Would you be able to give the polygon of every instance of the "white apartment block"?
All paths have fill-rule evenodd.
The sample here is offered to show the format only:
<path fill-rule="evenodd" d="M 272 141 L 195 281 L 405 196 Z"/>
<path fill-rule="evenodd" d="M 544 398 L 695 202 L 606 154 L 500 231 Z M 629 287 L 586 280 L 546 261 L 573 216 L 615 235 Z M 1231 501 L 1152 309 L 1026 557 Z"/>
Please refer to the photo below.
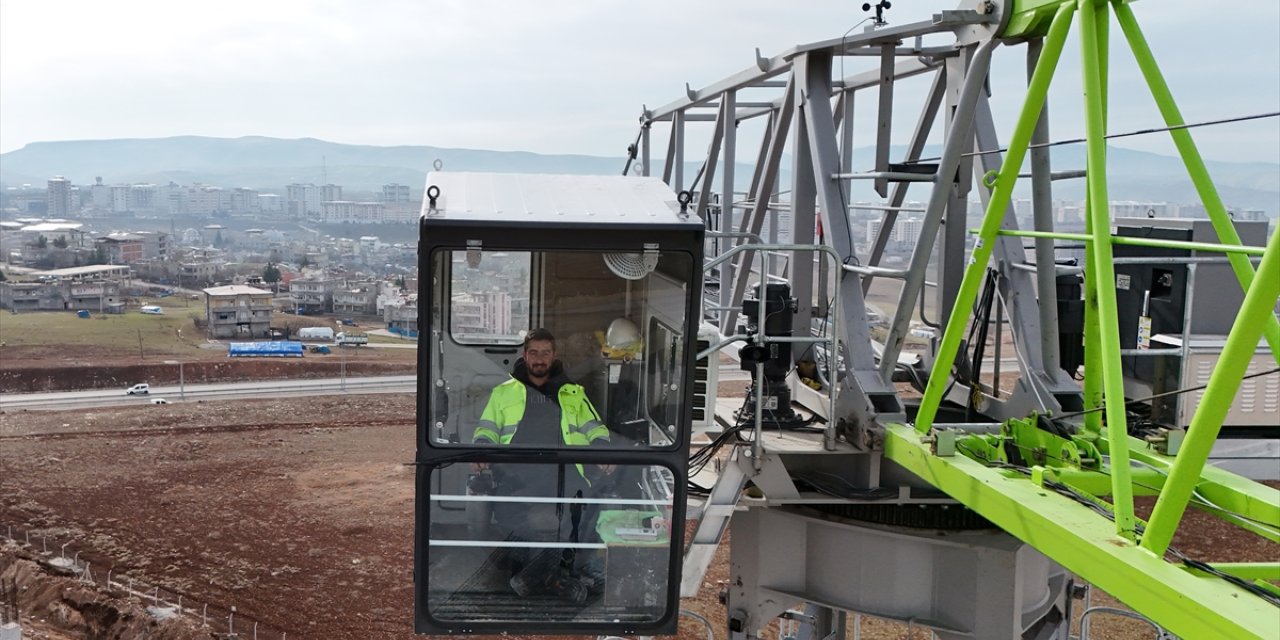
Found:
<path fill-rule="evenodd" d="M 198 185 L 194 185 L 187 189 L 187 209 L 189 214 L 208 216 L 220 211 L 230 210 L 231 193 L 218 187 Z"/>
<path fill-rule="evenodd" d="M 284 212 L 284 198 L 276 194 L 258 194 L 257 199 L 257 210 L 265 214 L 279 214 Z"/>
<path fill-rule="evenodd" d="M 232 211 L 240 213 L 255 213 L 259 211 L 259 194 L 257 190 L 241 187 L 232 190 L 230 194 L 230 203 Z"/>
<path fill-rule="evenodd" d="M 110 187 L 111 195 L 111 211 L 118 213 L 124 213 L 132 211 L 131 189 L 129 185 L 113 185 Z"/>
<path fill-rule="evenodd" d="M 454 295 L 451 304 L 452 332 L 461 334 L 484 335 L 505 335 L 511 333 L 512 322 L 512 299 L 506 291 L 491 291 L 480 293 L 465 293 Z"/>
<path fill-rule="evenodd" d="M 382 185 L 380 198 L 383 203 L 408 203 L 412 201 L 410 185 L 403 185 L 396 183 L 391 183 Z"/>
<path fill-rule="evenodd" d="M 71 210 L 71 182 L 62 176 L 57 176 L 47 181 L 47 216 L 54 218 L 66 217 Z"/>
<path fill-rule="evenodd" d="M 383 222 L 383 204 L 378 202 L 355 202 L 338 200 L 340 201 L 329 201 L 322 203 L 322 220 L 327 223 L 372 223 L 379 224 Z"/>
<path fill-rule="evenodd" d="M 112 190 L 110 186 L 102 183 L 99 177 L 96 183 L 90 187 L 91 198 L 90 200 L 92 208 L 103 210 L 112 210 Z"/>

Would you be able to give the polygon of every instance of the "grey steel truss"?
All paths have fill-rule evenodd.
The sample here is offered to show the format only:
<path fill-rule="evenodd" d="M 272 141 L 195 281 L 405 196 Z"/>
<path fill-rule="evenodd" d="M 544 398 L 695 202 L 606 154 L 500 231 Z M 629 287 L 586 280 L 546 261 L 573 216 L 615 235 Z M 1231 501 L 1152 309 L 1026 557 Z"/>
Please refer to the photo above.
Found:
<path fill-rule="evenodd" d="M 763 542 L 774 529 L 823 541 L 823 554 L 880 539 L 881 534 L 815 517 L 806 507 L 837 504 L 935 504 L 949 502 L 879 455 L 883 422 L 910 420 L 910 398 L 895 386 L 895 373 L 914 367 L 902 351 L 926 295 L 933 295 L 936 325 L 945 324 L 954 307 L 968 253 L 967 209 L 972 192 L 990 200 L 984 177 L 1002 163 L 990 102 L 988 75 L 997 48 L 1024 45 L 1029 67 L 1039 57 L 1040 40 L 1010 42 L 998 38 L 1008 3 L 966 0 L 958 10 L 938 12 L 931 20 L 881 28 L 796 47 L 772 58 L 757 54 L 752 66 L 698 90 L 687 86 L 679 99 L 641 114 L 639 131 L 624 170 L 650 175 L 655 158 L 651 138 L 656 127 L 669 127 L 661 172 L 675 191 L 688 190 L 708 229 L 708 291 L 704 314 L 727 336 L 735 335 L 742 301 L 751 286 L 765 280 L 786 280 L 799 303 L 795 327 L 836 331 L 838 369 L 834 410 L 798 394 L 797 399 L 828 421 L 827 439 L 770 435 L 749 452 L 735 453 L 711 498 L 686 558 L 684 595 L 692 595 L 748 479 L 765 495 L 750 505 L 771 508 L 748 516 L 734 547 L 735 573 L 749 578 L 730 593 L 731 627 L 745 638 L 786 607 L 786 597 L 807 602 L 828 618 L 837 609 L 930 621 L 936 633 L 950 637 L 982 637 L 998 628 L 1012 637 L 1065 637 L 1065 630 L 1029 602 L 1050 603 L 1061 620 L 1065 580 L 1057 566 L 999 534 L 976 545 L 926 542 L 921 537 L 885 535 L 883 545 L 928 548 L 930 576 L 946 581 L 950 566 L 970 566 L 972 553 L 1006 554 L 1043 580 L 1023 593 L 1010 590 L 998 604 L 987 602 L 990 625 L 941 623 L 943 619 L 968 620 L 979 598 L 925 600 L 896 609 L 871 589 L 833 590 L 848 574 L 818 572 L 810 551 L 766 552 L 739 546 Z M 1035 293 L 1054 290 L 1055 271 L 1030 266 L 1055 264 L 1051 240 L 1038 241 L 1032 262 L 1019 238 L 1001 237 L 990 262 L 1004 314 L 1020 371 L 1012 394 L 1001 393 L 997 385 L 954 383 L 950 396 L 996 420 L 1081 407 L 1080 387 L 1059 368 L 1056 296 Z M 906 268 L 888 268 L 883 259 L 913 184 L 929 188 L 920 212 L 920 232 Z M 838 266 L 815 258 L 816 252 L 798 248 L 779 271 L 762 245 L 777 240 L 761 236 L 789 213 L 792 245 L 826 244 L 840 257 Z M 857 207 L 883 211 L 879 229 L 861 253 L 851 218 L 853 181 L 869 181 L 882 202 Z M 1045 149 L 1030 156 L 1035 230 L 1052 231 L 1050 180 L 1055 178 Z M 902 281 L 883 342 L 873 340 L 866 297 L 877 278 Z M 809 472 L 836 474 L 864 497 L 821 496 L 798 489 L 793 479 Z M 854 158 L 854 117 L 859 107 L 875 110 L 874 153 L 868 158 Z M 692 182 L 685 173 L 688 129 L 709 122 L 712 139 Z M 890 137 L 894 117 L 917 113 L 910 140 L 897 158 Z M 933 78 L 921 104 L 907 104 L 896 83 L 923 74 Z M 739 123 L 762 117 L 765 131 L 753 152 L 739 133 Z M 940 157 L 925 161 L 926 143 L 939 118 L 944 132 Z M 1035 141 L 1048 140 L 1047 119 L 1043 113 Z M 1017 229 L 1013 207 L 1005 212 L 1004 227 Z M 790 154 L 789 183 L 783 183 L 785 148 Z M 848 560 L 850 570 L 866 571 L 866 561 Z M 739 173 L 742 165 L 753 166 L 749 179 Z M 937 282 L 926 281 L 932 264 Z M 859 72 L 836 73 L 846 66 Z"/>

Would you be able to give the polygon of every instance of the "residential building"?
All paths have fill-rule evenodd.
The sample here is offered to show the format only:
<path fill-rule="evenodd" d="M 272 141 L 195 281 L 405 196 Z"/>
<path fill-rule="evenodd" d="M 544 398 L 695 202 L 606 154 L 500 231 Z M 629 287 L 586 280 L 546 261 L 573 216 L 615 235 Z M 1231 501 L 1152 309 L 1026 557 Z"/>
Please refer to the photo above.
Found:
<path fill-rule="evenodd" d="M 71 182 L 60 175 L 48 180 L 47 187 L 47 206 L 46 210 L 51 217 L 58 218 L 67 216 L 71 210 Z"/>
<path fill-rule="evenodd" d="M 382 184 L 380 201 L 384 203 L 408 203 L 412 201 L 410 185 L 403 185 L 396 183 Z"/>
<path fill-rule="evenodd" d="M 327 223 L 381 223 L 383 206 L 380 202 L 326 201 L 322 203 L 322 220 Z"/>
<path fill-rule="evenodd" d="M 284 204 L 284 198 L 277 194 L 258 194 L 257 210 L 264 214 L 271 215 L 278 215 L 284 213 L 285 209 Z"/>
<path fill-rule="evenodd" d="M 209 216 L 219 212 L 228 211 L 230 207 L 231 194 L 218 187 L 198 185 L 193 185 L 187 189 L 187 209 L 190 214 L 194 215 Z"/>
<path fill-rule="evenodd" d="M 91 197 L 90 198 L 92 208 L 104 211 L 110 211 L 112 208 L 112 194 L 111 187 L 103 183 L 101 177 L 98 177 L 90 188 Z"/>
<path fill-rule="evenodd" d="M 420 203 L 411 202 L 409 203 L 384 203 L 382 213 L 382 222 L 389 224 L 403 224 L 416 223 L 420 217 Z"/>
<path fill-rule="evenodd" d="M 253 189 L 240 187 L 233 189 L 230 193 L 230 210 L 237 213 L 255 213 L 259 211 L 259 192 Z"/>
<path fill-rule="evenodd" d="M 417 295 L 406 297 L 384 305 L 383 312 L 383 318 L 389 331 L 416 338 L 418 330 L 418 310 Z"/>
<path fill-rule="evenodd" d="M 333 294 L 339 285 L 338 281 L 319 278 L 294 278 L 289 284 L 290 291 L 293 302 L 295 308 L 307 314 L 328 313 L 332 311 Z"/>
<path fill-rule="evenodd" d="M 130 211 L 138 212 L 140 211 L 149 212 L 159 208 L 162 203 L 159 190 L 157 186 L 153 184 L 131 184 L 129 188 Z"/>
<path fill-rule="evenodd" d="M 127 266 L 94 265 L 36 272 L 30 274 L 39 278 L 38 282 L 0 282 L 0 306 L 15 312 L 50 310 L 85 310 L 102 312 L 121 304 L 123 300 L 121 288 L 131 272 Z"/>
<path fill-rule="evenodd" d="M 350 286 L 334 291 L 332 301 L 333 313 L 340 314 L 372 315 L 376 313 L 377 291 L 377 283 L 362 283 L 355 286 Z"/>
<path fill-rule="evenodd" d="M 919 218 L 900 218 L 896 220 L 890 235 L 888 247 L 895 250 L 909 249 L 914 247 L 922 232 L 923 220 Z M 866 242 L 870 244 L 874 243 L 882 226 L 882 219 L 872 219 L 866 221 Z"/>
<path fill-rule="evenodd" d="M 286 213 L 291 217 L 297 218 L 304 217 L 317 217 L 323 214 L 322 202 L 342 201 L 342 186 L 330 184 L 319 186 L 309 183 L 296 183 L 286 186 Z"/>
<path fill-rule="evenodd" d="M 216 261 L 191 261 L 182 263 L 180 270 L 180 277 L 190 282 L 211 282 L 216 276 L 218 272 L 222 267 L 223 263 Z"/>
<path fill-rule="evenodd" d="M 229 338 L 252 339 L 269 337 L 272 311 L 272 294 L 268 291 L 244 285 L 231 285 L 203 289 L 206 296 L 206 319 L 208 323 L 210 338 Z"/>
<path fill-rule="evenodd" d="M 112 233 L 96 239 L 97 245 L 103 248 L 109 265 L 125 265 L 140 261 L 144 258 L 144 242 L 141 236 L 129 233 Z"/>
<path fill-rule="evenodd" d="M 492 334 L 505 335 L 512 333 L 512 298 L 506 291 L 489 291 L 491 292 L 457 294 L 453 296 L 450 309 L 451 321 L 450 329 L 453 334 L 480 335 L 488 335 Z"/>
<path fill-rule="evenodd" d="M 1121 218 L 1154 217 L 1163 218 L 1175 216 L 1177 206 L 1164 202 L 1122 201 L 1111 201 L 1110 206 L 1112 218 Z"/>
<path fill-rule="evenodd" d="M 149 231 L 140 231 L 131 234 L 140 238 L 142 245 L 142 259 L 150 260 L 155 259 L 164 260 L 168 259 L 170 252 L 171 239 L 169 234 L 165 232 Z"/>
<path fill-rule="evenodd" d="M 186 188 L 174 182 L 173 182 L 158 188 L 157 201 L 156 209 L 163 210 L 173 215 L 186 214 L 188 211 L 188 193 Z"/>
<path fill-rule="evenodd" d="M 25 184 L 20 187 L 9 187 L 3 192 L 4 208 L 10 210 L 29 215 L 46 215 L 48 208 L 48 190 L 35 188 L 30 185 Z"/>
<path fill-rule="evenodd" d="M 111 207 L 111 211 L 115 213 L 126 213 L 132 211 L 131 194 L 131 190 L 129 185 L 111 185 L 110 189 L 112 202 Z"/>

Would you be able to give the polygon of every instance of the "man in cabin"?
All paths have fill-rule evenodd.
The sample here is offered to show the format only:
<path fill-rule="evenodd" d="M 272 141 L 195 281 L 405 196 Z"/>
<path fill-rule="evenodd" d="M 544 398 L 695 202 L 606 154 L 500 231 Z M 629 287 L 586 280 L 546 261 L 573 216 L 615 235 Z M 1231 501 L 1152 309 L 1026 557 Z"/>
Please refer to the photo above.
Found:
<path fill-rule="evenodd" d="M 473 435 L 473 443 L 546 448 L 608 445 L 611 435 L 587 397 L 583 387 L 570 381 L 556 355 L 556 338 L 546 329 L 540 328 L 528 333 L 510 379 L 494 388 Z M 532 464 L 473 464 L 475 491 L 509 497 L 527 497 L 531 502 L 494 502 L 493 520 L 509 542 L 579 543 L 595 537 L 581 503 L 557 502 L 558 497 L 582 498 L 592 486 L 615 472 L 614 465 Z M 499 555 L 499 563 L 511 571 L 510 586 L 518 595 L 553 595 L 581 604 L 602 584 L 574 569 L 576 555 L 571 548 L 552 547 L 545 549 L 511 548 Z"/>

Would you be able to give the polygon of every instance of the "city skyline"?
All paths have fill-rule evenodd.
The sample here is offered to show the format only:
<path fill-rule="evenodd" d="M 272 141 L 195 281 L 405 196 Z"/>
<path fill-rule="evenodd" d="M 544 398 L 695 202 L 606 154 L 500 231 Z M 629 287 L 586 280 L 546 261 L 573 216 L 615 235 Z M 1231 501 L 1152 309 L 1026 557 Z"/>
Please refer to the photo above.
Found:
<path fill-rule="evenodd" d="M 142 1 L 102 11 L 99 5 L 6 1 L 0 8 L 0 153 L 37 141 L 161 137 L 178 135 L 310 137 L 374 145 L 419 144 L 458 148 L 619 155 L 630 140 L 642 103 L 652 107 L 681 96 L 686 82 L 695 87 L 753 64 L 753 47 L 770 56 L 799 43 L 836 37 L 866 19 L 858 4 L 831 0 L 786 7 L 778 3 L 741 2 L 731 8 L 656 4 L 642 12 L 621 3 L 510 5 L 485 2 L 433 5 L 389 2 L 370 6 L 289 3 L 225 4 L 220 11 L 175 17 L 171 5 Z M 1188 122 L 1274 112 L 1280 103 L 1280 51 L 1273 34 L 1280 30 L 1280 6 L 1261 0 L 1210 7 L 1190 0 L 1134 5 Z M 1195 136 L 1209 159 L 1277 162 L 1280 158 L 1280 121 L 1271 119 L 1199 129 Z M 1149 96 L 1129 91 L 1140 85 L 1131 58 L 1118 46 L 1112 69 L 1112 128 L 1118 132 L 1161 124 Z M 1064 118 L 1054 137 L 1080 134 L 1077 41 L 1074 33 L 1051 98 L 1054 116 Z M 1011 123 L 1021 90 L 1023 62 L 1017 54 L 998 56 L 993 78 L 998 122 Z M 956 3 L 903 1 L 887 14 L 892 25 L 919 20 Z M 1208 41 L 1209 24 L 1250 45 L 1247 61 Z M 1130 148 L 1163 153 L 1170 148 L 1166 135 L 1127 139 Z M 919 89 L 905 83 L 903 94 Z"/>

